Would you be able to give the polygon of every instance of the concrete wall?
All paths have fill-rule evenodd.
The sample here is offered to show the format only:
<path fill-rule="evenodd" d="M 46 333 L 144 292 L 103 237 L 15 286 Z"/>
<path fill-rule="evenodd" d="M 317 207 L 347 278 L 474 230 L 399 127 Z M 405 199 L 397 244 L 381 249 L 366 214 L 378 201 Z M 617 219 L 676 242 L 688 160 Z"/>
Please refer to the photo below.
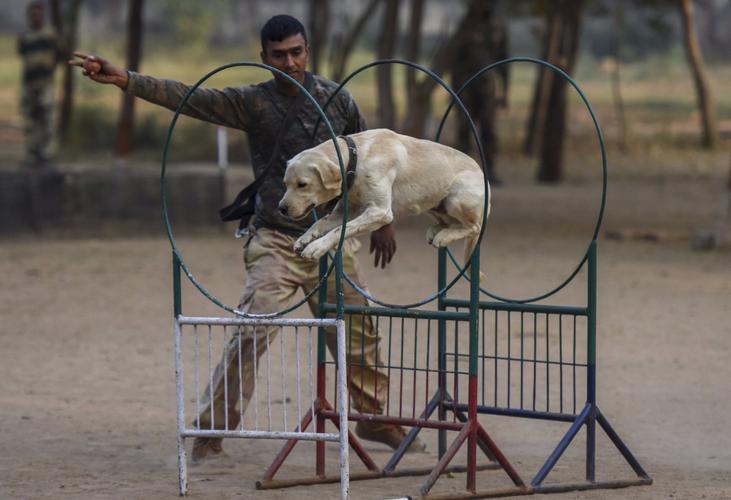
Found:
<path fill-rule="evenodd" d="M 116 166 L 116 167 L 81 170 L 25 170 L 0 171 L 0 237 L 34 233 L 79 236 L 103 236 L 141 234 L 165 234 L 162 211 L 159 169 L 154 167 Z M 233 199 L 236 193 L 252 179 L 250 169 L 236 168 L 223 171 L 213 165 L 175 165 L 168 168 L 166 179 L 166 194 L 169 216 L 173 227 L 193 231 L 234 231 L 235 223 L 221 223 L 218 219 L 218 210 Z"/>

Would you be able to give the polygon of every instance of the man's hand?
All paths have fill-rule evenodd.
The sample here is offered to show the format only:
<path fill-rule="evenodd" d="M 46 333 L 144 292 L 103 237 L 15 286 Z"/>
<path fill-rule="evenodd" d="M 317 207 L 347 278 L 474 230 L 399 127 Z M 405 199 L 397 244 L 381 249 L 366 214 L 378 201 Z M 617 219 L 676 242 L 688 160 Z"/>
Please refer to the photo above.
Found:
<path fill-rule="evenodd" d="M 370 253 L 375 253 L 374 267 L 378 267 L 380 261 L 380 267 L 384 268 L 391 260 L 396 251 L 395 230 L 391 224 L 388 224 L 371 233 L 370 246 Z"/>
<path fill-rule="evenodd" d="M 82 74 L 97 82 L 105 84 L 113 84 L 122 89 L 126 88 L 128 81 L 128 75 L 126 71 L 118 69 L 107 60 L 97 56 L 91 55 L 76 51 L 74 55 L 77 59 L 68 60 L 68 65 L 82 67 Z"/>

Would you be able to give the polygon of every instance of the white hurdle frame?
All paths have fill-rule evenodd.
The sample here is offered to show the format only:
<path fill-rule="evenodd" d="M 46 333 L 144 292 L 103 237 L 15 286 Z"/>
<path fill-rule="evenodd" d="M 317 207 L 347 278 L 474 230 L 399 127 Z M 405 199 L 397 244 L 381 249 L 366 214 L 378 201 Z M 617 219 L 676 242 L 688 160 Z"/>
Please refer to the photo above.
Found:
<path fill-rule="evenodd" d="M 189 317 L 180 315 L 174 321 L 176 394 L 177 400 L 177 443 L 180 496 L 185 496 L 188 490 L 185 438 L 206 437 L 264 439 L 302 440 L 340 442 L 340 468 L 341 500 L 349 499 L 349 478 L 348 403 L 349 399 L 346 376 L 345 321 L 340 319 L 251 318 Z M 198 326 L 203 325 L 237 326 L 310 327 L 335 327 L 337 335 L 337 393 L 340 428 L 339 433 L 296 432 L 237 430 L 203 430 L 186 428 L 184 380 L 182 353 L 182 325 Z"/>

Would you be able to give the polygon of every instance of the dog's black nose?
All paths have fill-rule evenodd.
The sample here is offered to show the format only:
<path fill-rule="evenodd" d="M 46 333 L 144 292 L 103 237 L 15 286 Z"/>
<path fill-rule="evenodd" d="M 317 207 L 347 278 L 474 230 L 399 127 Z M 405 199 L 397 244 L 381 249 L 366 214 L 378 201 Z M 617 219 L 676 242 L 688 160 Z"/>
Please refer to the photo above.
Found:
<path fill-rule="evenodd" d="M 288 214 L 288 209 L 286 205 L 279 205 L 279 213 L 285 216 Z"/>

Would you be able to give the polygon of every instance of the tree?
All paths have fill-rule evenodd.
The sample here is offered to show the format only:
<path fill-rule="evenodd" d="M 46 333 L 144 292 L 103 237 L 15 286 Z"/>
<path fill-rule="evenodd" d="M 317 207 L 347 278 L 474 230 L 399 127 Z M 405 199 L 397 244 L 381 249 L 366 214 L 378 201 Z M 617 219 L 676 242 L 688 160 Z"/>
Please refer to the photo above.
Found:
<path fill-rule="evenodd" d="M 679 0 L 680 4 L 683 29 L 683 38 L 686 52 L 693 76 L 700 114 L 702 133 L 702 145 L 707 148 L 713 148 L 717 142 L 718 134 L 714 114 L 713 100 L 705 72 L 703 60 L 694 24 L 694 14 L 691 0 Z"/>
<path fill-rule="evenodd" d="M 330 8 L 328 0 L 310 0 L 310 22 L 309 30 L 310 38 L 309 42 L 310 48 L 310 59 L 313 73 L 319 74 L 321 68 L 322 56 L 325 52 L 325 47 L 329 32 Z"/>
<path fill-rule="evenodd" d="M 360 14 L 356 19 L 351 29 L 346 29 L 343 37 L 339 44 L 334 44 L 332 52 L 333 56 L 332 73 L 332 79 L 337 82 L 341 81 L 344 76 L 348 59 L 354 48 L 357 40 L 366 26 L 368 20 L 374 15 L 374 11 L 382 0 L 371 0 L 363 9 Z"/>
<path fill-rule="evenodd" d="M 537 73 L 529 115 L 526 125 L 526 131 L 523 152 L 527 155 L 533 155 L 540 145 L 539 141 L 543 134 L 543 128 L 548 110 L 548 100 L 553 80 L 556 76 L 555 72 L 541 65 Z M 545 61 L 556 61 L 558 57 L 560 37 L 562 27 L 561 23 L 560 2 L 552 0 L 545 14 L 546 19 L 544 28 L 543 49 L 541 59 Z"/>
<path fill-rule="evenodd" d="M 432 58 L 431 63 L 428 65 L 437 76 L 441 76 L 448 69 L 465 37 L 469 36 L 471 30 L 477 26 L 475 13 L 481 8 L 483 0 L 469 0 L 466 10 L 456 29 L 445 42 L 441 45 Z M 431 95 L 437 83 L 430 77 L 424 76 L 414 84 L 413 89 L 412 105 L 410 105 L 402 127 L 407 134 L 417 137 L 424 136 L 428 118 L 431 112 Z"/>
<path fill-rule="evenodd" d="M 543 132 L 539 168 L 537 175 L 538 181 L 551 183 L 558 182 L 562 179 L 567 109 L 566 97 L 568 82 L 563 78 L 555 76 L 550 79 L 550 90 L 548 94 L 547 108 L 542 127 Z M 558 51 L 555 59 L 550 61 L 561 68 L 569 75 L 573 74 L 578 52 L 581 28 L 581 22 L 584 4 L 584 0 L 554 0 L 560 16 L 558 24 L 559 28 L 558 41 Z"/>
<path fill-rule="evenodd" d="M 76 46 L 79 10 L 82 0 L 50 0 L 51 18 L 63 51 L 63 59 L 70 59 L 73 50 Z M 71 66 L 65 65 L 57 126 L 59 140 L 62 144 L 66 142 L 73 112 L 74 84 L 74 72 Z"/>
<path fill-rule="evenodd" d="M 406 47 L 405 56 L 407 60 L 414 62 L 418 62 L 420 51 L 420 47 L 422 26 L 424 10 L 424 0 L 411 0 L 411 8 L 408 37 L 406 43 Z M 414 90 L 416 83 L 416 70 L 412 68 L 407 68 L 405 82 L 405 93 L 407 97 L 407 110 L 415 105 L 415 99 Z"/>
<path fill-rule="evenodd" d="M 394 129 L 395 127 L 395 104 L 393 94 L 392 79 L 392 65 L 388 64 L 384 65 L 380 65 L 376 68 L 377 74 L 378 108 L 379 126 Z M 385 6 L 382 25 L 379 39 L 377 55 L 380 60 L 393 58 L 395 50 L 397 31 L 398 33 L 398 0 L 385 0 Z"/>
<path fill-rule="evenodd" d="M 138 71 L 140 64 L 142 48 L 143 20 L 143 14 L 144 0 L 129 0 L 127 39 L 127 68 L 133 71 Z M 116 151 L 117 155 L 121 156 L 125 156 L 133 149 L 134 111 L 134 106 L 135 98 L 130 94 L 123 92 L 119 123 L 117 132 Z"/>

